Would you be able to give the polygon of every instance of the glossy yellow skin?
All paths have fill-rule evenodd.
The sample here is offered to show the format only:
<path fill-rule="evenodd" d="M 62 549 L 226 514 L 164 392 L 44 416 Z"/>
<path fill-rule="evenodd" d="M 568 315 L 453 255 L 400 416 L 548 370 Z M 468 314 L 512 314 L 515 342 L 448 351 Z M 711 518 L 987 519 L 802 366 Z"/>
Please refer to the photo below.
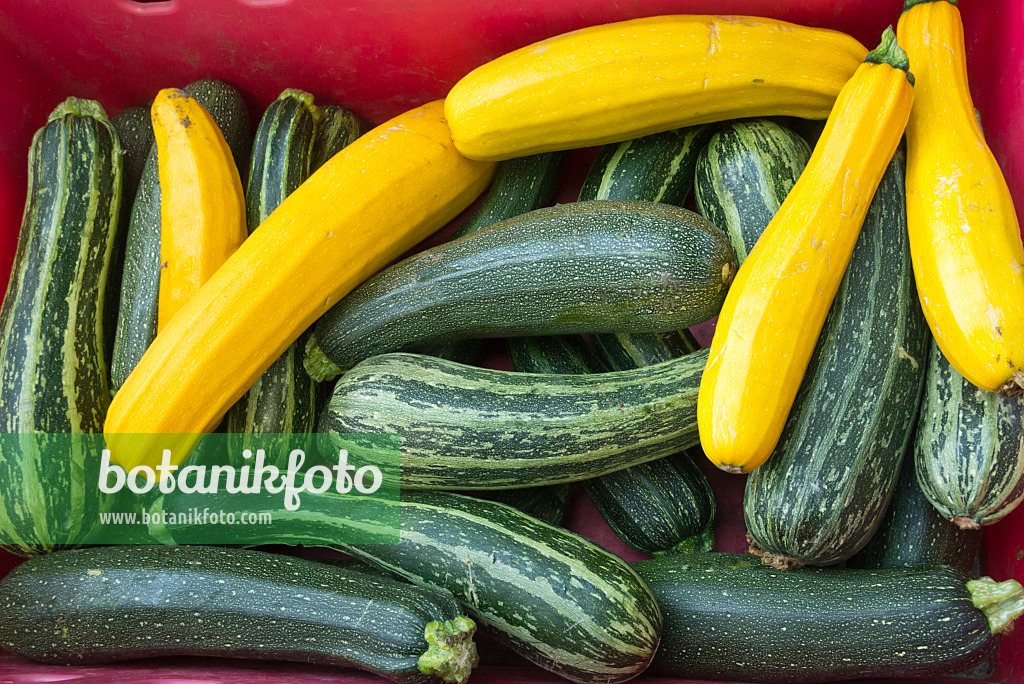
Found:
<path fill-rule="evenodd" d="M 311 323 L 357 285 L 456 216 L 482 192 L 493 176 L 496 165 L 464 159 L 455 149 L 443 116 L 443 101 L 436 101 L 401 115 L 377 127 L 337 154 L 287 197 L 162 330 L 110 404 L 104 430 L 113 461 L 127 468 L 159 463 L 162 448 L 172 448 L 172 463 L 181 463 L 203 433 L 214 429 L 228 409 Z"/>
<path fill-rule="evenodd" d="M 952 366 L 969 381 L 986 391 L 999 391 L 1024 365 L 1024 251 L 1013 201 L 1002 173 L 982 134 L 968 88 L 963 30 L 958 9 L 946 1 L 918 3 L 902 15 L 898 27 L 898 37 L 909 56 L 917 80 L 916 97 L 907 130 L 907 200 L 909 240 L 917 286 L 923 310 L 939 347 Z M 1014 381 L 1006 389 L 1020 392 Z"/>
<path fill-rule="evenodd" d="M 701 444 L 708 458 L 719 467 L 732 472 L 748 472 L 765 463 L 777 444 L 827 314 L 841 282 L 871 200 L 902 135 L 915 94 L 905 72 L 885 64 L 864 64 L 844 87 L 809 162 L 793 189 L 737 273 L 720 315 L 698 394 L 698 424 Z"/>
<path fill-rule="evenodd" d="M 151 107 L 151 115 L 157 152 L 161 195 L 161 270 L 158 307 L 158 332 L 163 330 L 177 312 L 237 249 L 247 237 L 244 194 L 237 168 L 223 134 L 203 105 L 178 89 L 164 89 L 158 93 Z"/>
<path fill-rule="evenodd" d="M 734 16 L 670 15 L 600 25 L 556 36 L 505 55 L 475 69 L 456 84 L 446 100 L 446 112 L 457 148 L 473 159 L 498 160 L 547 151 L 592 146 L 629 139 L 674 128 L 741 117 L 779 115 L 825 119 L 839 92 L 868 52 L 856 39 L 837 31 L 810 28 L 766 18 Z"/>

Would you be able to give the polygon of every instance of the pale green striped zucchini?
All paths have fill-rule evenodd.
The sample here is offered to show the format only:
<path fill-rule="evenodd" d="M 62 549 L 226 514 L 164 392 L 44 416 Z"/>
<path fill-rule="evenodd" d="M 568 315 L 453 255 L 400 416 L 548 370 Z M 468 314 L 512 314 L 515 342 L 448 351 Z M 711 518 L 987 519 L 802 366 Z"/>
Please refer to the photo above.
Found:
<path fill-rule="evenodd" d="M 98 102 L 70 98 L 52 111 L 47 124 L 35 134 L 29 153 L 29 179 L 27 199 L 11 276 L 0 313 L 0 433 L 94 433 L 101 432 L 110 397 L 108 362 L 104 354 L 104 298 L 119 218 L 122 189 L 122 158 L 117 135 Z M 67 448 L 69 438 L 56 434 L 50 449 L 44 436 L 0 454 L 0 539 L 4 548 L 21 555 L 32 555 L 79 542 L 98 522 L 98 495 L 88 496 L 97 483 L 85 481 L 87 449 Z"/>
<path fill-rule="evenodd" d="M 925 495 L 942 516 L 965 529 L 974 529 L 1001 519 L 1015 508 L 1024 496 L 1024 401 L 979 389 L 962 377 L 947 361 L 934 342 L 931 347 L 915 451 L 917 479 Z"/>

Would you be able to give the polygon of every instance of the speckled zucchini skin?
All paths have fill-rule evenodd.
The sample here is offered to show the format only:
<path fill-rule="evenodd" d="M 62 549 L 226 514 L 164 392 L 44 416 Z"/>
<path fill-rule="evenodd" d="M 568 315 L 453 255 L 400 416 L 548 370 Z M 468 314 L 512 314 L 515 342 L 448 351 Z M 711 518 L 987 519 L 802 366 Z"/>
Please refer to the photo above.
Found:
<path fill-rule="evenodd" d="M 779 208 L 805 167 L 811 155 L 811 148 L 798 134 L 767 119 L 755 119 L 731 123 L 714 134 L 697 162 L 694 183 L 698 212 L 727 233 L 737 256 L 737 262 L 741 264 Z"/>
<path fill-rule="evenodd" d="M 907 237 L 902 160 L 898 152 L 884 175 L 865 220 L 846 273 L 827 318 L 782 435 L 773 455 L 747 478 L 743 513 L 750 536 L 765 552 L 798 562 L 824 566 L 844 561 L 862 548 L 880 523 L 895 486 L 906 447 L 913 434 L 926 363 L 928 330 L 917 298 Z"/>
<path fill-rule="evenodd" d="M 931 347 L 914 457 L 918 482 L 926 497 L 945 518 L 966 527 L 990 524 L 1010 513 L 1024 497 L 1024 401 L 979 389 L 962 377 L 947 361 L 934 342 Z"/>
<path fill-rule="evenodd" d="M 665 617 L 662 641 L 649 673 L 673 677 L 733 681 L 796 684 L 877 676 L 892 677 L 940 676 L 968 669 L 982 660 L 996 644 L 985 615 L 975 607 L 965 585 L 967 576 L 950 568 L 936 566 L 879 570 L 808 569 L 787 572 L 764 567 L 752 556 L 714 553 L 667 557 L 630 564 L 653 590 Z"/>
<path fill-rule="evenodd" d="M 352 113 L 342 107 L 333 105 L 318 105 L 319 115 L 313 145 L 310 164 L 313 170 L 318 169 L 332 157 L 357 139 L 366 131 L 362 122 Z"/>
<path fill-rule="evenodd" d="M 144 166 L 132 208 L 126 240 L 120 303 L 111 369 L 111 390 L 116 391 L 135 367 L 156 335 L 160 266 L 160 233 L 161 223 L 159 182 L 156 150 L 153 146 Z M 191 83 L 184 88 L 185 93 L 196 99 L 207 109 L 222 132 L 243 178 L 249 163 L 249 155 L 252 141 L 249 114 L 241 95 L 231 86 L 215 80 L 202 80 Z"/>
<path fill-rule="evenodd" d="M 732 251 L 723 233 L 695 213 L 675 207 L 643 202 L 593 202 L 574 203 L 534 211 L 415 255 L 373 277 L 329 310 L 316 325 L 313 340 L 320 353 L 343 370 L 372 355 L 455 339 L 620 331 L 661 332 L 700 323 L 718 312 L 735 270 Z"/>
<path fill-rule="evenodd" d="M 88 664 L 158 656 L 219 656 L 236 658 L 286 660 L 363 669 L 403 684 L 420 684 L 439 680 L 418 670 L 419 659 L 429 648 L 425 635 L 429 623 L 459 619 L 463 612 L 451 594 L 439 589 L 415 586 L 385 577 L 350 571 L 307 560 L 249 550 L 208 547 L 135 546 L 97 548 L 53 554 L 24 563 L 0 582 L 0 644 L 14 653 L 45 663 Z"/>
<path fill-rule="evenodd" d="M 47 124 L 35 134 L 28 155 L 29 178 L 26 204 L 10 279 L 0 312 L 0 433 L 100 433 L 110 399 L 108 386 L 109 368 L 104 347 L 104 301 L 119 220 L 122 178 L 121 148 L 117 136 L 98 103 L 71 98 L 52 113 Z M 21 555 L 34 555 L 64 545 L 97 524 L 98 497 L 84 495 L 95 483 L 84 482 L 86 449 L 57 448 L 45 448 L 43 436 L 32 444 L 0 455 L 0 528 L 8 550 Z"/>
<path fill-rule="evenodd" d="M 927 499 L 918 484 L 913 456 L 909 453 L 904 459 L 896 489 L 883 521 L 866 546 L 847 562 L 847 567 L 871 569 L 928 565 L 948 565 L 971 575 L 976 575 L 975 567 L 982 536 L 981 529 L 963 529 L 941 516 Z"/>
<path fill-rule="evenodd" d="M 494 491 L 489 498 L 494 501 L 510 506 L 550 525 L 562 526 L 568 506 L 572 485 L 566 484 L 546 486 Z"/>
<path fill-rule="evenodd" d="M 421 355 L 395 353 L 371 357 L 341 377 L 318 425 L 320 453 L 334 453 L 359 441 L 352 433 L 394 433 L 401 439 L 403 489 L 508 489 L 583 480 L 668 455 L 697 444 L 696 399 L 701 374 L 708 358 L 706 350 L 648 368 L 594 375 L 539 375 L 478 368 Z"/>

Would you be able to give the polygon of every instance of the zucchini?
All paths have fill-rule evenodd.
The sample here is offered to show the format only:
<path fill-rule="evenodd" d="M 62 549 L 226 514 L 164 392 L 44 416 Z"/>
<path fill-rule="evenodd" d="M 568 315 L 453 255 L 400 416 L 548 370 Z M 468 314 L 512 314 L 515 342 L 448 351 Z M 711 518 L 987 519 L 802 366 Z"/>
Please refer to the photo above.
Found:
<path fill-rule="evenodd" d="M 287 88 L 266 110 L 257 129 L 246 190 L 248 230 L 250 235 L 281 202 L 316 169 L 314 149 L 325 159 L 338 152 L 330 146 L 353 140 L 351 126 L 354 119 L 340 108 L 334 108 L 326 121 L 309 93 Z M 302 353 L 309 335 L 308 331 L 302 335 L 263 373 L 228 413 L 227 422 L 229 461 L 237 467 L 244 467 L 243 450 L 256 448 L 250 436 L 255 434 L 278 433 L 293 435 L 292 448 L 309 449 L 308 439 L 302 439 L 314 431 L 321 391 L 305 371 L 302 362 Z M 275 459 L 267 462 L 280 468 L 287 467 L 288 449 L 274 450 Z"/>
<path fill-rule="evenodd" d="M 737 256 L 738 263 L 742 263 L 781 205 L 801 174 L 811 155 L 811 148 L 802 138 L 792 131 L 766 119 L 732 122 L 714 134 L 698 160 L 695 173 L 695 194 L 698 212 L 727 233 Z"/>
<path fill-rule="evenodd" d="M 571 492 L 571 485 L 567 484 L 495 491 L 491 493 L 490 499 L 517 509 L 550 525 L 562 526 L 568 506 Z"/>
<path fill-rule="evenodd" d="M 999 520 L 1012 511 L 1024 497 L 1024 400 L 1016 397 L 1004 397 L 974 386 L 952 367 L 934 341 L 931 348 L 914 457 L 918 481 L 926 497 L 943 517 L 966 529 L 975 529 Z"/>
<path fill-rule="evenodd" d="M 887 168 L 866 217 L 848 267 L 827 318 L 779 442 L 768 462 L 747 479 L 743 511 L 749 535 L 766 554 L 764 560 L 785 566 L 803 563 L 827 565 L 844 561 L 863 547 L 881 522 L 896 483 L 903 455 L 912 436 L 924 376 L 928 331 L 916 295 L 907 237 L 902 157 L 897 153 Z"/>
<path fill-rule="evenodd" d="M 333 307 L 317 322 L 305 365 L 315 379 L 322 380 L 373 355 L 424 344 L 470 338 L 618 331 L 658 332 L 696 324 L 713 316 L 719 309 L 735 270 L 734 259 L 724 234 L 697 214 L 675 207 L 650 203 L 593 201 L 573 203 L 531 212 L 418 254 L 374 276 Z"/>
<path fill-rule="evenodd" d="M 85 479 L 87 448 L 60 448 L 60 433 L 100 433 L 110 400 L 108 385 L 109 371 L 104 352 L 104 297 L 119 220 L 122 188 L 122 155 L 117 135 L 98 102 L 69 98 L 51 113 L 47 123 L 35 134 L 29 151 L 27 199 L 11 276 L 0 312 L 0 433 L 58 433 L 50 449 L 42 437 L 0 455 L 0 536 L 5 542 L 3 548 L 20 555 L 34 555 L 57 548 L 86 535 L 98 521 L 98 496 L 86 496 L 96 484 Z"/>
<path fill-rule="evenodd" d="M 0 626 L 0 642 L 7 650 L 39 662 L 74 665 L 163 656 L 213 656 L 279 660 L 358 668 L 404 684 L 417 684 L 438 681 L 465 683 L 478 659 L 472 637 L 476 627 L 448 592 L 287 556 L 249 550 L 208 547 L 137 546 L 96 548 L 53 554 L 24 563 L 0 582 L 0 606 L 5 618 Z"/>
<path fill-rule="evenodd" d="M 674 454 L 658 460 L 644 463 L 586 480 L 584 486 L 596 508 L 618 537 L 633 549 L 645 553 L 659 553 L 681 550 L 711 550 L 711 525 L 716 503 L 707 479 L 686 454 Z M 509 339 L 512 360 L 516 370 L 537 373 L 606 373 L 609 367 L 579 336 Z M 636 368 L 635 362 L 615 369 Z M 680 334 L 665 336 L 681 338 Z"/>
<path fill-rule="evenodd" d="M 364 127 L 356 116 L 342 107 L 333 105 L 318 105 L 317 109 L 319 113 L 310 160 L 311 171 L 319 168 L 342 149 L 348 146 L 364 133 Z"/>
<path fill-rule="evenodd" d="M 975 568 L 982 535 L 981 529 L 963 529 L 941 516 L 927 499 L 917 481 L 914 458 L 908 454 L 905 458 L 893 498 L 879 527 L 865 547 L 848 561 L 847 567 L 871 569 L 928 565 L 947 565 L 976 576 Z"/>
<path fill-rule="evenodd" d="M 662 457 L 696 445 L 696 394 L 708 354 L 704 350 L 666 363 L 632 370 L 592 375 L 539 375 L 478 368 L 422 355 L 395 353 L 371 357 L 340 378 L 318 424 L 319 453 L 337 453 L 339 448 L 373 451 L 373 444 L 361 444 L 358 433 L 397 433 L 402 443 L 402 486 L 407 489 L 509 489 L 584 480 Z"/>
<path fill-rule="evenodd" d="M 303 492 L 301 511 L 275 510 L 273 527 L 237 526 L 237 544 L 296 544 L 335 547 L 363 561 L 420 586 L 432 586 L 449 590 L 478 625 L 489 628 L 502 642 L 535 664 L 576 682 L 610 684 L 628 680 L 646 669 L 658 645 L 661 622 L 660 610 L 648 588 L 621 559 L 579 535 L 542 522 L 511 507 L 494 502 L 449 493 L 402 490 L 400 505 L 401 542 L 392 544 L 340 545 L 336 540 L 361 526 L 351 513 L 351 499 L 328 490 L 324 493 Z M 179 544 L 200 532 L 184 524 L 168 525 L 166 532 Z M 231 510 L 238 497 L 224 496 L 212 504 Z M 185 495 L 178 505 L 191 506 L 195 500 Z M 174 497 L 167 498 L 164 510 L 175 506 Z"/>
<path fill-rule="evenodd" d="M 962 572 L 939 566 L 869 570 L 817 569 L 783 572 L 762 566 L 751 556 L 712 553 L 635 562 L 630 565 L 647 582 L 661 606 L 665 620 L 661 645 L 649 671 L 653 674 L 684 678 L 795 684 L 877 676 L 902 677 L 940 676 L 967 669 L 982 661 L 1000 641 L 994 635 L 1008 629 L 1013 620 L 1024 611 L 1021 586 L 1014 580 L 997 583 L 988 578 L 971 581 Z"/>
<path fill-rule="evenodd" d="M 157 329 L 160 265 L 161 202 L 156 151 L 154 146 L 146 160 L 134 199 L 126 240 L 120 302 L 111 368 L 111 390 L 116 391 L 123 384 L 155 337 Z M 239 93 L 232 87 L 215 80 L 201 80 L 184 87 L 185 94 L 198 100 L 209 112 L 225 137 L 241 175 L 247 167 L 251 144 L 250 121 L 246 106 Z"/>

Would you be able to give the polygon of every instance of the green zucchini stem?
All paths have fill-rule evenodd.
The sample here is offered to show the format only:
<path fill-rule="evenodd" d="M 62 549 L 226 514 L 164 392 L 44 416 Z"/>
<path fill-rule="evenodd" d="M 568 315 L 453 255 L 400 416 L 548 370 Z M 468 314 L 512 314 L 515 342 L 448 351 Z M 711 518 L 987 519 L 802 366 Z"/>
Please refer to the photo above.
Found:
<path fill-rule="evenodd" d="M 992 634 L 1009 631 L 1014 620 L 1024 613 L 1024 589 L 1018 581 L 1012 579 L 1001 582 L 995 582 L 991 577 L 983 577 L 977 580 L 967 581 L 966 587 L 971 596 L 973 604 L 986 615 Z"/>
<path fill-rule="evenodd" d="M 107 116 L 104 109 L 100 103 L 94 100 L 82 99 L 74 97 L 68 97 L 65 101 L 58 105 L 49 116 L 47 121 L 50 122 L 68 115 L 73 115 L 85 117 L 92 117 L 102 121 L 107 121 Z"/>
<path fill-rule="evenodd" d="M 713 534 L 712 527 L 710 524 L 702 532 L 681 541 L 669 549 L 653 552 L 651 556 L 660 557 L 681 554 L 687 554 L 711 552 L 713 548 Z"/>
<path fill-rule="evenodd" d="M 914 78 L 910 70 L 910 63 L 908 55 L 898 43 L 895 32 L 890 25 L 883 33 L 880 45 L 865 57 L 865 63 L 886 64 L 906 72 L 909 81 L 913 86 Z"/>
<path fill-rule="evenodd" d="M 958 6 L 958 0 L 906 0 L 904 6 L 904 12 L 910 9 L 914 6 L 919 4 L 923 4 L 927 2 L 944 1 L 954 6 Z"/>
<path fill-rule="evenodd" d="M 464 684 L 469 678 L 471 671 L 479 662 L 476 646 L 472 638 L 476 630 L 476 624 L 465 615 L 444 622 L 432 621 L 426 625 L 424 636 L 430 647 L 418 660 L 418 670 L 425 675 L 433 675 L 451 684 Z"/>
<path fill-rule="evenodd" d="M 334 378 L 342 373 L 342 369 L 329 359 L 317 343 L 314 335 L 311 335 L 306 345 L 305 354 L 303 361 L 303 365 L 306 371 L 315 382 L 323 382 Z"/>

